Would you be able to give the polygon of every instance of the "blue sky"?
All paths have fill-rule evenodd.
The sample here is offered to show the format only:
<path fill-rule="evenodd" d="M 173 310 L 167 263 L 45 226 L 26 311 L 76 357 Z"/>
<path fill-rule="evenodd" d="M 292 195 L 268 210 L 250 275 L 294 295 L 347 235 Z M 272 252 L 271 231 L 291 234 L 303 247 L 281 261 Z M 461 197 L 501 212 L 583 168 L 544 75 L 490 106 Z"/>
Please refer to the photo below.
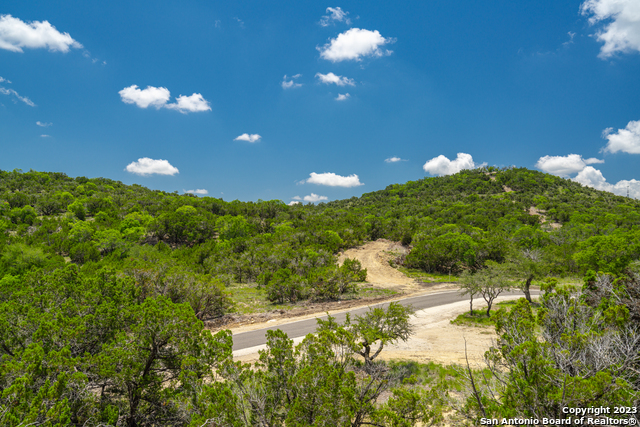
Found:
<path fill-rule="evenodd" d="M 324 201 L 346 198 L 426 176 L 444 175 L 484 164 L 536 168 L 602 189 L 640 197 L 640 0 L 612 0 L 512 2 L 439 1 L 357 2 L 238 1 L 234 2 L 168 1 L 109 2 L 4 0 L 0 8 L 0 169 L 60 171 L 72 176 L 105 177 L 167 191 L 197 191 L 228 200 Z"/>

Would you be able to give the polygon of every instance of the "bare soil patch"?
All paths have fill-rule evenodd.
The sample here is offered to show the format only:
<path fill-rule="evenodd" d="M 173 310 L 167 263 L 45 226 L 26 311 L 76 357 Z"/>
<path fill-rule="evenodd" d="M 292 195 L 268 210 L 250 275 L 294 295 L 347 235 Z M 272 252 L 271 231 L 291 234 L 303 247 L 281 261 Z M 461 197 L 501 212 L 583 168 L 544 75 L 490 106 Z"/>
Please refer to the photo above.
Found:
<path fill-rule="evenodd" d="M 536 215 L 541 217 L 542 223 L 549 226 L 552 229 L 557 229 L 562 227 L 562 224 L 555 222 L 549 222 L 545 214 L 545 211 L 540 210 L 533 206 L 531 206 L 528 211 L 529 215 Z"/>
<path fill-rule="evenodd" d="M 423 291 L 430 287 L 414 279 L 408 277 L 404 274 L 391 266 L 389 262 L 402 255 L 406 255 L 410 250 L 399 243 L 384 239 L 379 239 L 356 248 L 349 249 L 340 254 L 337 262 L 341 263 L 347 258 L 355 259 L 359 260 L 363 268 L 367 268 L 367 282 L 373 286 L 393 290 L 407 294 Z"/>

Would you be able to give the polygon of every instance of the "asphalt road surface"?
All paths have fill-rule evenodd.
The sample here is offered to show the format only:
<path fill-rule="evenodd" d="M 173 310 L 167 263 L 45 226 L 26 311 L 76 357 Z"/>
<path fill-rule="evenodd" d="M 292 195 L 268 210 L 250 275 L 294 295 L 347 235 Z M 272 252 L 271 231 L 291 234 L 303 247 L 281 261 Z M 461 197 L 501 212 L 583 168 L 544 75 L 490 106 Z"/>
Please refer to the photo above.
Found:
<path fill-rule="evenodd" d="M 235 334 L 233 336 L 233 349 L 234 351 L 266 344 L 266 331 L 280 329 L 286 333 L 291 339 L 303 336 L 315 332 L 317 323 L 315 318 L 311 318 L 251 331 Z M 468 301 L 468 296 L 464 296 L 460 295 L 459 291 L 455 290 L 407 298 L 397 301 L 404 305 L 411 305 L 415 311 L 449 304 L 462 301 Z M 348 311 L 353 318 L 366 312 L 369 307 L 362 307 Z M 333 315 L 339 323 L 345 320 L 347 311 Z M 514 295 L 525 296 L 520 292 L 510 292 L 501 294 L 501 296 L 510 296 Z M 371 307 L 381 307 L 386 308 L 389 304 L 389 302 L 372 305 Z M 539 292 L 532 290 L 532 296 L 537 296 Z M 317 316 L 325 321 L 328 316 Z"/>

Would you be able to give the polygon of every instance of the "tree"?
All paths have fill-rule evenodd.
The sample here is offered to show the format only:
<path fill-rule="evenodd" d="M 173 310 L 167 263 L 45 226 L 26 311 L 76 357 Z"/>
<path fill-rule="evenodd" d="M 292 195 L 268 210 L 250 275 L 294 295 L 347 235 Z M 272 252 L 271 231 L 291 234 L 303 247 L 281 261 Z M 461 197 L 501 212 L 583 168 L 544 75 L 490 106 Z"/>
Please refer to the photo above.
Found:
<path fill-rule="evenodd" d="M 361 356 L 366 366 L 371 366 L 374 360 L 382 351 L 385 345 L 400 341 L 406 341 L 412 333 L 412 327 L 409 321 L 409 317 L 413 314 L 413 310 L 398 303 L 392 302 L 386 309 L 380 308 L 372 308 L 362 316 L 358 316 L 353 324 L 349 315 L 343 325 L 338 325 L 332 317 L 325 321 L 318 319 L 318 331 L 336 331 L 345 337 L 344 344 L 349 347 L 351 351 Z M 377 349 L 372 353 L 372 347 L 377 344 Z"/>
<path fill-rule="evenodd" d="M 190 378 L 201 379 L 211 374 L 211 367 L 217 366 L 231 356 L 231 335 L 227 330 L 212 336 L 193 315 L 191 308 L 185 304 L 173 304 L 167 297 L 149 298 L 141 305 L 132 307 L 128 315 L 131 320 L 128 328 L 118 334 L 112 342 L 104 346 L 95 361 L 101 384 L 100 400 L 119 408 L 125 425 L 131 427 L 146 425 L 183 425 L 188 419 L 180 411 L 177 399 L 185 381 Z"/>
<path fill-rule="evenodd" d="M 471 315 L 473 315 L 472 304 L 474 295 L 481 295 L 487 304 L 487 317 L 490 317 L 490 313 L 494 300 L 503 292 L 509 290 L 511 284 L 507 277 L 505 270 L 500 264 L 488 261 L 487 267 L 474 273 L 465 272 L 461 281 L 460 287 L 463 295 L 467 294 L 470 295 L 470 307 Z"/>
<path fill-rule="evenodd" d="M 470 272 L 466 271 L 461 275 L 459 283 L 458 283 L 461 295 L 469 295 L 470 301 L 470 316 L 474 316 L 473 307 L 473 303 L 474 297 L 478 295 L 480 290 L 480 283 L 476 279 L 475 275 Z"/>
<path fill-rule="evenodd" d="M 640 255 L 640 245 L 638 242 L 638 233 L 618 233 L 606 235 L 593 236 L 578 244 L 578 250 L 573 256 L 577 264 L 585 271 L 591 269 L 607 273 L 618 274 L 622 273 L 629 264 Z"/>
<path fill-rule="evenodd" d="M 509 262 L 504 268 L 506 273 L 522 281 L 518 287 L 523 291 L 528 302 L 532 304 L 530 289 L 533 279 L 541 279 L 548 274 L 548 265 L 544 262 L 541 250 L 535 249 L 531 250 L 527 249 L 523 249 L 516 252 L 509 260 Z"/>
<path fill-rule="evenodd" d="M 456 232 L 450 232 L 431 239 L 425 239 L 415 244 L 415 246 L 406 258 L 406 262 L 411 266 L 417 267 L 429 272 L 435 271 L 443 273 L 458 273 L 463 267 L 470 268 L 476 268 L 477 264 L 479 245 L 472 237 L 464 233 Z"/>

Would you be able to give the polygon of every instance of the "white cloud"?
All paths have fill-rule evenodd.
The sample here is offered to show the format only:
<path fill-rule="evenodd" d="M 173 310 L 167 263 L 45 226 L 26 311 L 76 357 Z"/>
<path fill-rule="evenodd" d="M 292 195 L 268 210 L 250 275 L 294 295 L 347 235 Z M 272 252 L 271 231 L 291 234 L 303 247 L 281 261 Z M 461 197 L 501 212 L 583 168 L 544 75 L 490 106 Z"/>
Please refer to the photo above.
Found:
<path fill-rule="evenodd" d="M 371 31 L 365 29 L 353 28 L 340 34 L 322 47 L 317 48 L 320 52 L 320 56 L 325 59 L 334 62 L 339 62 L 345 60 L 354 60 L 359 61 L 364 57 L 370 56 L 377 57 L 393 53 L 388 50 L 382 51 L 380 47 L 393 42 L 394 40 L 390 38 L 384 38 L 377 30 Z"/>
<path fill-rule="evenodd" d="M 249 134 L 245 133 L 235 138 L 234 141 L 246 141 L 252 143 L 260 141 L 261 137 L 259 134 Z"/>
<path fill-rule="evenodd" d="M 588 164 L 604 163 L 604 160 L 593 158 L 584 159 L 581 155 L 575 154 L 570 154 L 566 156 L 550 156 L 548 155 L 540 158 L 535 166 L 539 169 L 547 173 L 563 177 L 567 177 L 572 174 L 582 171 Z"/>
<path fill-rule="evenodd" d="M 48 127 L 52 125 L 54 123 L 42 122 L 38 121 L 36 122 L 37 126 L 44 127 Z"/>
<path fill-rule="evenodd" d="M 194 93 L 190 96 L 181 95 L 176 98 L 176 103 L 168 103 L 171 96 L 169 90 L 164 87 L 155 87 L 149 86 L 145 89 L 140 90 L 136 84 L 123 89 L 118 92 L 123 102 L 129 104 L 134 104 L 141 108 L 155 107 L 156 109 L 165 108 L 179 111 L 183 113 L 192 112 L 199 112 L 211 110 L 209 102 L 202 97 L 200 93 Z"/>
<path fill-rule="evenodd" d="M 5 83 L 11 84 L 12 82 L 0 76 L 0 82 L 7 82 Z"/>
<path fill-rule="evenodd" d="M 344 101 L 350 98 L 350 94 L 348 93 L 344 94 L 338 94 L 338 95 L 335 99 L 335 100 L 340 101 Z"/>
<path fill-rule="evenodd" d="M 320 196 L 314 193 L 310 193 L 312 194 L 305 196 L 303 200 L 307 202 L 315 203 L 320 201 L 327 200 L 328 200 L 328 197 L 324 196 Z"/>
<path fill-rule="evenodd" d="M 442 155 L 434 158 L 428 161 L 423 165 L 423 169 L 427 172 L 433 175 L 439 175 L 439 176 L 455 174 L 465 169 L 472 169 L 478 166 L 474 162 L 472 157 L 470 154 L 462 153 L 457 153 L 457 158 L 453 161 Z"/>
<path fill-rule="evenodd" d="M 208 191 L 205 189 L 198 189 L 194 190 L 183 190 L 184 193 L 193 194 L 204 195 L 208 194 Z"/>
<path fill-rule="evenodd" d="M 291 77 L 291 80 L 287 81 L 287 75 L 284 75 L 281 85 L 283 89 L 288 89 L 301 87 L 303 85 L 300 83 L 295 83 L 297 82 L 293 81 L 301 76 L 301 74 L 296 74 Z"/>
<path fill-rule="evenodd" d="M 393 163 L 403 161 L 407 161 L 398 157 L 392 157 L 390 158 L 385 159 L 385 162 L 389 163 Z"/>
<path fill-rule="evenodd" d="M 605 129 L 602 136 L 608 140 L 608 142 L 604 150 L 613 153 L 620 151 L 632 154 L 640 154 L 640 120 L 636 121 L 630 121 L 627 125 L 625 129 L 620 129 L 614 133 L 612 128 Z"/>
<path fill-rule="evenodd" d="M 51 135 L 43 134 L 39 136 L 43 137 L 41 138 L 47 138 L 51 137 Z"/>
<path fill-rule="evenodd" d="M 204 99 L 200 93 L 194 93 L 190 96 L 181 95 L 176 99 L 176 103 L 170 104 L 166 104 L 165 107 L 169 109 L 173 109 L 179 111 L 183 113 L 192 112 L 199 112 L 212 110 L 211 109 L 209 102 Z"/>
<path fill-rule="evenodd" d="M 640 181 L 634 179 L 630 180 L 622 180 L 614 184 L 608 183 L 600 171 L 591 166 L 587 166 L 572 180 L 579 183 L 599 190 L 611 192 L 618 195 L 626 196 L 628 188 L 629 196 L 640 200 Z"/>
<path fill-rule="evenodd" d="M 170 92 L 167 88 L 147 86 L 147 89 L 140 90 L 137 85 L 133 85 L 125 88 L 118 92 L 123 102 L 129 104 L 134 104 L 141 108 L 146 108 L 152 106 L 158 109 L 164 107 L 170 98 Z"/>
<path fill-rule="evenodd" d="M 13 95 L 14 96 L 21 101 L 29 106 L 34 107 L 36 106 L 36 104 L 32 102 L 29 98 L 21 96 L 15 90 L 11 89 L 7 89 L 3 87 L 0 87 L 0 94 L 9 95 Z"/>
<path fill-rule="evenodd" d="M 174 175 L 179 173 L 179 170 L 173 166 L 166 160 L 157 159 L 157 160 L 146 157 L 140 158 L 135 162 L 133 162 L 126 166 L 125 170 L 132 173 L 144 176 L 155 174 L 164 175 Z"/>
<path fill-rule="evenodd" d="M 569 31 L 567 34 L 569 35 L 569 40 L 561 44 L 564 46 L 567 47 L 570 45 L 574 43 L 574 39 L 576 34 L 577 33 Z"/>
<path fill-rule="evenodd" d="M 327 84 L 335 84 L 339 86 L 344 86 L 346 85 L 355 86 L 355 81 L 346 77 L 342 76 L 338 76 L 331 72 L 327 73 L 329 74 L 324 74 L 318 73 L 315 75 L 322 83 Z"/>
<path fill-rule="evenodd" d="M 333 23 L 338 22 L 345 22 L 345 24 L 350 25 L 352 21 L 346 16 L 350 13 L 344 11 L 339 7 L 333 8 L 328 6 L 325 12 L 329 14 L 321 17 L 319 24 L 324 27 L 328 26 Z"/>
<path fill-rule="evenodd" d="M 302 203 L 299 201 L 294 200 L 290 202 L 289 201 L 288 206 L 291 206 Z"/>
<path fill-rule="evenodd" d="M 70 48 L 82 48 L 83 46 L 72 38 L 68 33 L 60 33 L 47 21 L 26 23 L 9 15 L 0 15 L 0 48 L 14 52 L 23 52 L 23 48 L 28 48 L 32 49 L 41 48 L 47 48 L 52 51 L 68 52 Z"/>
<path fill-rule="evenodd" d="M 301 200 L 303 199 L 299 196 L 295 196 L 291 199 L 296 200 Z"/>
<path fill-rule="evenodd" d="M 341 176 L 334 173 L 326 173 L 318 174 L 314 172 L 310 174 L 310 177 L 305 182 L 314 184 L 330 186 L 345 187 L 353 187 L 365 185 L 359 181 L 358 175 L 354 174 L 347 176 Z"/>
<path fill-rule="evenodd" d="M 607 24 L 595 33 L 598 41 L 604 43 L 598 56 L 603 59 L 608 58 L 617 53 L 626 53 L 636 51 L 640 51 L 640 3 L 636 0 L 587 0 L 581 6 L 581 11 L 583 15 L 590 16 L 589 21 L 592 25 L 606 20 Z"/>

